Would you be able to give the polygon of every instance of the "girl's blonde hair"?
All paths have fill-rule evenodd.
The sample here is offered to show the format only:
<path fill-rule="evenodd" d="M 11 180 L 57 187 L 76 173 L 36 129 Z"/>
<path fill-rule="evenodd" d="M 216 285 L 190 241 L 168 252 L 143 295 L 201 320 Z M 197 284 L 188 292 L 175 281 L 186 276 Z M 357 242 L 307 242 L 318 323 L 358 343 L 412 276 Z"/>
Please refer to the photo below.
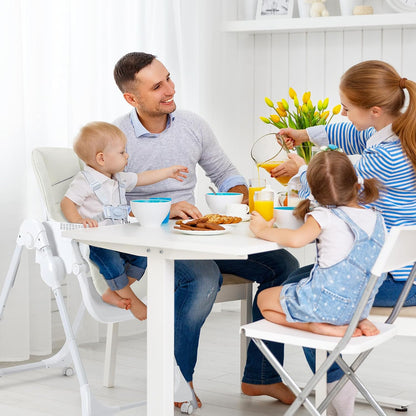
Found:
<path fill-rule="evenodd" d="M 100 152 L 104 151 L 105 147 L 114 142 L 122 140 L 126 144 L 126 138 L 123 132 L 117 127 L 109 123 L 99 121 L 91 122 L 83 126 L 75 139 L 73 147 L 75 152 L 81 160 L 82 160 L 88 165 L 94 166 L 96 159 L 96 155 Z"/>
<path fill-rule="evenodd" d="M 359 107 L 367 109 L 377 106 L 396 118 L 392 125 L 393 132 L 399 137 L 404 152 L 411 162 L 416 173 L 416 83 L 410 80 L 401 77 L 393 67 L 385 62 L 376 60 L 371 60 L 362 62 L 353 66 L 345 72 L 341 79 L 340 88 L 351 103 Z M 407 110 L 401 112 L 405 104 L 405 96 L 404 89 L 406 89 L 409 97 Z"/>
<path fill-rule="evenodd" d="M 363 190 L 359 191 L 361 187 L 358 182 L 358 178 L 354 167 L 346 154 L 338 151 L 322 151 L 314 156 L 309 164 L 307 172 L 307 179 L 312 195 L 319 204 L 325 206 L 344 206 L 354 202 L 365 204 L 372 202 L 379 197 L 378 182 L 376 179 L 364 179 L 363 184 Z M 311 200 L 307 199 L 300 202 L 294 212 L 295 217 L 303 220 L 306 214 L 310 209 Z"/>

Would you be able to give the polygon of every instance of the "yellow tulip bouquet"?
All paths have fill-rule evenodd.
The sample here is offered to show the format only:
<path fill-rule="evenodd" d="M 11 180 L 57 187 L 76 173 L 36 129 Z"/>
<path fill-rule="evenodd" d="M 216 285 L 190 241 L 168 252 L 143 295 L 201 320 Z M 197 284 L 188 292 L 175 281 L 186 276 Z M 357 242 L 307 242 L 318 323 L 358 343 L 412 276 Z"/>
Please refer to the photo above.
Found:
<path fill-rule="evenodd" d="M 283 99 L 277 103 L 277 108 L 269 97 L 264 98 L 267 105 L 275 110 L 276 114 L 272 114 L 268 117 L 259 117 L 264 123 L 273 125 L 280 129 L 290 127 L 294 129 L 304 129 L 312 126 L 328 124 L 332 119 L 334 115 L 338 114 L 341 110 L 341 105 L 339 104 L 332 109 L 332 114 L 327 109 L 329 102 L 329 97 L 323 100 L 319 100 L 317 106 L 314 106 L 310 98 L 312 92 L 305 92 L 302 97 L 302 103 L 300 103 L 294 88 L 289 88 L 289 98 L 293 100 L 294 110 L 290 110 L 288 102 Z M 312 155 L 312 148 L 314 144 L 310 142 L 305 142 L 296 148 L 298 154 L 308 163 Z"/>

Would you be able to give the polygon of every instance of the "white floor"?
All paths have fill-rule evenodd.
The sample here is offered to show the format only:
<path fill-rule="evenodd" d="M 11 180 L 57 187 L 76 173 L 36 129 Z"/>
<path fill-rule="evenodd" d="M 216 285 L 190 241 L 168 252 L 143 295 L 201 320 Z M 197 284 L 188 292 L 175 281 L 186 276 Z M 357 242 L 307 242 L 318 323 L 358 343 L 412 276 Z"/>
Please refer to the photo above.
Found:
<path fill-rule="evenodd" d="M 248 397 L 241 394 L 239 388 L 239 313 L 232 309 L 228 311 L 212 312 L 203 329 L 198 362 L 194 379 L 194 383 L 197 392 L 203 402 L 203 407 L 194 412 L 195 415 L 236 416 L 279 415 L 284 413 L 287 407 L 277 401 L 264 397 Z M 80 404 L 79 387 L 76 376 L 70 377 L 61 376 L 58 369 L 43 369 L 0 377 L 0 416 L 68 416 L 80 415 Z M 120 338 L 117 368 L 116 387 L 108 389 L 101 386 L 104 343 L 83 345 L 80 349 L 82 358 L 87 371 L 90 385 L 96 398 L 108 405 L 116 405 L 145 399 L 145 336 Z M 416 338 L 398 337 L 372 353 L 360 371 L 360 375 L 372 392 L 416 401 Z M 287 349 L 286 365 L 298 381 L 306 379 L 309 373 L 300 349 Z M 356 404 L 356 415 L 370 415 L 375 413 L 368 405 Z M 118 413 L 122 415 L 145 415 L 145 408 L 137 408 Z M 416 404 L 410 406 L 406 415 L 416 416 Z M 387 414 L 399 416 L 401 413 L 386 409 Z M 303 409 L 297 413 L 303 415 L 309 414 Z M 0 363 L 0 367 L 11 364 Z M 176 409 L 175 414 L 181 414 Z"/>

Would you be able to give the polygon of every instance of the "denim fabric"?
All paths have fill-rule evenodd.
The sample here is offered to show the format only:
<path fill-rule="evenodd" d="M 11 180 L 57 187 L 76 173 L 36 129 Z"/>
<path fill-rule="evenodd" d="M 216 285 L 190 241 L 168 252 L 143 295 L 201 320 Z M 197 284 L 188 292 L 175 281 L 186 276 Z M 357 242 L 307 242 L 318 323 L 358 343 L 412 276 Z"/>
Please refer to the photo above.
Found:
<path fill-rule="evenodd" d="M 247 260 L 218 260 L 216 261 L 222 273 L 228 273 L 235 274 L 255 282 L 260 283 L 253 303 L 253 321 L 263 319 L 257 305 L 257 297 L 258 293 L 267 288 L 278 286 L 295 270 L 299 267 L 298 260 L 287 251 L 282 249 L 274 251 L 249 255 Z M 253 384 L 271 384 L 283 381 L 260 351 L 255 344 L 251 341 L 248 348 L 246 365 L 242 382 Z M 266 344 L 278 360 L 283 364 L 284 356 L 284 345 L 279 343 L 266 342 Z"/>
<path fill-rule="evenodd" d="M 380 307 L 393 307 L 395 304 L 403 288 L 405 281 L 399 281 L 395 280 L 391 274 L 388 274 L 387 277 L 379 289 L 378 293 L 376 295 L 375 300 L 373 306 Z M 408 296 L 404 304 L 405 307 L 412 306 L 416 306 L 416 286 L 414 283 L 411 288 Z"/>
<path fill-rule="evenodd" d="M 119 252 L 98 247 L 90 246 L 90 259 L 96 264 L 100 271 L 100 272 L 105 278 L 108 285 L 111 290 L 118 290 L 123 288 L 128 285 L 128 280 L 127 276 L 140 280 L 144 273 L 147 266 L 147 258 Z"/>
<path fill-rule="evenodd" d="M 222 277 L 215 262 L 210 260 L 177 260 L 175 263 L 175 343 L 174 347 L 176 360 L 186 381 L 192 381 L 192 378 L 197 359 L 197 352 L 201 328 L 211 310 L 222 283 Z"/>
<path fill-rule="evenodd" d="M 280 302 L 288 322 L 322 322 L 337 325 L 344 325 L 350 322 L 371 274 L 371 269 L 376 260 L 384 242 L 385 236 L 382 217 L 378 213 L 375 227 L 370 237 L 344 213 L 342 209 L 336 208 L 330 210 L 346 223 L 354 234 L 354 244 L 348 255 L 344 259 L 329 267 L 320 267 L 319 264 L 315 264 L 309 276 L 297 283 L 284 284 L 280 297 Z M 374 300 L 375 295 L 386 276 L 384 273 L 379 279 L 373 291 L 361 316 L 361 320 L 367 317 Z"/>

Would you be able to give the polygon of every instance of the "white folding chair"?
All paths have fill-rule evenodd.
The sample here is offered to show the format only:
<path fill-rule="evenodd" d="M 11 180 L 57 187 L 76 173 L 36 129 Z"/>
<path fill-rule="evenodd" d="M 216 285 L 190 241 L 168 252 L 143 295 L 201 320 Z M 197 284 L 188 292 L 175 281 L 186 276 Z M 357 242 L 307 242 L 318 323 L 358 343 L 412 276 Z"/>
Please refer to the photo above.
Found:
<path fill-rule="evenodd" d="M 396 335 L 397 331 L 394 323 L 402 307 L 416 276 L 416 252 L 414 245 L 416 238 L 416 226 L 402 227 L 392 228 L 372 270 L 370 279 L 345 334 L 342 338 L 319 335 L 272 323 L 265 320 L 258 321 L 241 327 L 241 331 L 248 337 L 252 339 L 278 373 L 295 394 L 297 398 L 284 415 L 294 415 L 300 406 L 304 405 L 310 414 L 318 415 L 325 411 L 328 405 L 349 379 L 354 384 L 362 395 L 373 407 L 378 415 L 386 415 L 376 400 L 363 384 L 356 374 L 357 370 L 374 348 L 384 343 Z M 385 323 L 376 323 L 380 333 L 375 336 L 351 337 L 354 331 L 378 278 L 382 273 L 402 267 L 408 264 L 414 264 L 413 268 L 391 314 Z M 316 372 L 306 384 L 302 390 L 269 350 L 263 340 L 278 342 L 287 344 L 317 349 Z M 326 395 L 326 372 L 335 361 L 345 374 L 330 393 Z M 316 395 L 325 397 L 321 403 L 320 397 L 315 397 L 319 406 L 315 407 L 308 397 L 316 386 Z M 359 354 L 349 366 L 340 354 Z"/>

